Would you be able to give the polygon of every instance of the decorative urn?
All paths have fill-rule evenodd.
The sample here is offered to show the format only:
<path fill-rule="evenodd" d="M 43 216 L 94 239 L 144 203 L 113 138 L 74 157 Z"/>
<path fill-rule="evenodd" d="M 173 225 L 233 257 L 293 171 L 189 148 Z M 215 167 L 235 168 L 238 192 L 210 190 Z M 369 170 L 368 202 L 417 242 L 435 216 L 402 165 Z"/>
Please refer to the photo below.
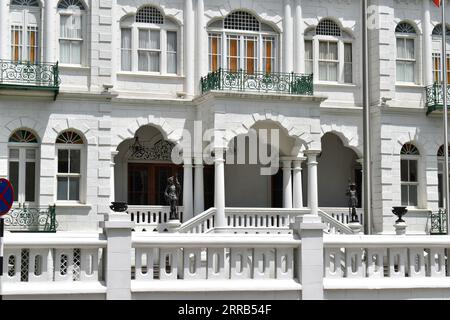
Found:
<path fill-rule="evenodd" d="M 401 218 L 407 213 L 407 208 L 404 206 L 396 206 L 395 208 L 394 206 L 392 211 L 398 218 L 398 220 L 394 223 L 402 223 L 406 222 Z"/>
<path fill-rule="evenodd" d="M 115 212 L 125 212 L 127 210 L 128 206 L 126 202 L 111 202 L 111 204 L 110 208 Z"/>

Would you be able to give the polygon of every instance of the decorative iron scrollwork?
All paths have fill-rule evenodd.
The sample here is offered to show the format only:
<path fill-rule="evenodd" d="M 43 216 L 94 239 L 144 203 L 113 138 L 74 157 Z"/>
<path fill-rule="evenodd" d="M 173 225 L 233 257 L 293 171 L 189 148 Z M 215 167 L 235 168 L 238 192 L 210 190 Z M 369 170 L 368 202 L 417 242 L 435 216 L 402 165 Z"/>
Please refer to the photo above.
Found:
<path fill-rule="evenodd" d="M 56 214 L 56 210 L 55 206 L 50 206 L 47 208 L 34 208 L 22 207 L 11 209 L 8 215 L 5 216 L 4 220 L 5 228 L 10 231 L 27 232 L 56 232 L 57 227 Z"/>
<path fill-rule="evenodd" d="M 55 89 L 59 88 L 60 82 L 58 63 L 54 64 L 48 63 L 34 63 L 27 61 L 20 61 L 0 60 L 0 85 L 21 85 L 43 87 L 53 88 Z"/>
<path fill-rule="evenodd" d="M 129 159 L 144 160 L 167 161 L 171 161 L 171 157 L 172 151 L 175 145 L 168 141 L 164 140 L 160 140 L 150 147 L 144 146 L 136 136 L 134 144 L 130 148 L 131 154 Z"/>

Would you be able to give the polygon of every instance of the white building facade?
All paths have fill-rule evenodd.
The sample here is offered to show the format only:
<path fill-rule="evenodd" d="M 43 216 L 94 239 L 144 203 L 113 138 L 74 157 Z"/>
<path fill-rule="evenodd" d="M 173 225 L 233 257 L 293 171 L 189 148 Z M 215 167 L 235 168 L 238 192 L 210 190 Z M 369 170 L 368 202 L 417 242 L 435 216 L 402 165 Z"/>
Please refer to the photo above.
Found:
<path fill-rule="evenodd" d="M 0 176 L 11 180 L 16 191 L 15 206 L 40 207 L 55 205 L 59 231 L 96 231 L 113 201 L 127 202 L 134 221 L 148 231 L 154 230 L 153 222 L 168 214 L 163 192 L 169 175 L 178 175 L 183 187 L 181 209 L 183 223 L 213 207 L 217 212 L 216 227 L 225 226 L 226 210 L 303 209 L 330 215 L 348 212 L 346 193 L 349 178 L 357 184 L 358 196 L 361 201 L 363 180 L 361 14 L 360 1 L 340 0 L 229 1 L 201 0 L 160 1 L 134 0 L 9 0 L 0 2 L 0 115 Z M 408 205 L 408 233 L 427 235 L 430 231 L 430 217 L 442 204 L 441 190 L 443 137 L 438 88 L 431 86 L 439 80 L 440 14 L 430 1 L 370 0 L 370 88 L 372 125 L 373 233 L 394 233 L 392 206 Z M 261 163 L 238 165 L 231 162 L 233 146 L 251 130 L 259 132 L 279 130 L 277 173 L 272 176 L 260 175 Z M 176 163 L 169 156 L 173 146 L 183 142 L 184 131 L 203 138 L 200 150 L 195 149 Z M 244 148 L 248 157 L 253 145 L 248 143 Z M 206 137 L 212 129 L 214 138 Z"/>

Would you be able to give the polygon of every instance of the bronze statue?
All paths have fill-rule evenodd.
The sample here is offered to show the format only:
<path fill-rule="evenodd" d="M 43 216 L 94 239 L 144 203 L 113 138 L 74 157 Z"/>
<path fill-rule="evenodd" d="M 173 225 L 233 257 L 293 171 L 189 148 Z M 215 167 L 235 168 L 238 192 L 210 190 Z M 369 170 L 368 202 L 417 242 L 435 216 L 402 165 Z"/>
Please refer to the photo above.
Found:
<path fill-rule="evenodd" d="M 359 222 L 358 217 L 356 212 L 356 208 L 358 205 L 358 200 L 357 195 L 356 184 L 351 182 L 350 183 L 350 178 L 349 180 L 349 187 L 348 187 L 346 195 L 348 196 L 348 199 L 349 213 L 351 213 L 351 222 Z"/>
<path fill-rule="evenodd" d="M 177 209 L 179 197 L 180 197 L 181 190 L 181 186 L 179 182 L 177 177 L 168 177 L 168 184 L 167 186 L 164 194 L 167 202 L 170 207 L 170 215 L 169 219 L 172 220 L 179 220 L 179 217 Z"/>

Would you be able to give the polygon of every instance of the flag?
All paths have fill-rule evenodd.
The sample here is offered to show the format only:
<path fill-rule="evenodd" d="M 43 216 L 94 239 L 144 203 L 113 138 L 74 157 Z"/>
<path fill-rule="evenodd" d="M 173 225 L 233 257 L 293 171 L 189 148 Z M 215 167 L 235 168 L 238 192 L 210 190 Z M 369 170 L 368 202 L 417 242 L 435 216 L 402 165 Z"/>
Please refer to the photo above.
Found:
<path fill-rule="evenodd" d="M 433 3 L 436 5 L 434 6 L 440 7 L 441 3 L 441 0 L 433 0 Z"/>

